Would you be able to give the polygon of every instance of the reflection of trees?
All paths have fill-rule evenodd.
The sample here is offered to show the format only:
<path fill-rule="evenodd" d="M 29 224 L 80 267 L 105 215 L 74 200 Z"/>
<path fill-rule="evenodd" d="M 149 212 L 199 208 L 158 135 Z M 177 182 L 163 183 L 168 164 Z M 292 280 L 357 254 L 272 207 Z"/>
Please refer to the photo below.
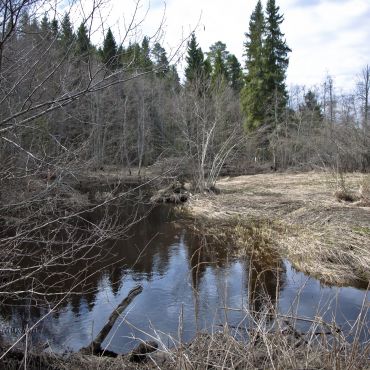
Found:
<path fill-rule="evenodd" d="M 249 309 L 257 313 L 268 310 L 275 305 L 277 297 L 284 284 L 284 266 L 282 260 L 278 258 L 266 257 L 264 261 L 254 259 L 252 255 L 246 262 L 246 269 L 248 272 L 248 287 Z"/>
<path fill-rule="evenodd" d="M 175 230 L 172 224 L 167 222 L 169 218 L 168 210 L 165 206 L 153 210 L 147 217 L 132 226 L 125 238 L 109 241 L 102 245 L 94 245 L 77 252 L 65 254 L 63 263 L 48 266 L 30 279 L 24 278 L 17 285 L 15 276 L 11 277 L 14 282 L 12 290 L 19 293 L 14 297 L 7 297 L 2 299 L 0 307 L 0 317 L 11 326 L 17 327 L 36 322 L 42 315 L 46 308 L 50 308 L 64 296 L 64 300 L 58 306 L 58 310 L 64 310 L 69 304 L 74 315 L 81 315 L 82 306 L 91 310 L 94 306 L 101 281 L 105 277 L 112 290 L 113 294 L 117 294 L 122 285 L 124 275 L 128 273 L 133 274 L 133 279 L 150 279 L 154 271 L 164 274 L 168 267 L 170 256 L 168 247 L 176 241 L 176 234 L 180 234 L 180 230 Z M 138 219 L 149 210 L 147 206 L 139 210 L 129 206 L 109 210 L 113 215 L 117 215 L 117 222 L 122 225 L 132 222 L 134 216 Z M 37 245 L 33 244 L 23 246 L 27 252 L 22 259 L 17 262 L 26 271 L 42 253 L 47 255 L 48 251 Z M 98 213 L 92 214 L 87 214 L 83 216 L 87 222 L 94 222 L 101 217 L 107 216 Z M 71 246 L 60 243 L 59 250 L 61 255 L 64 247 L 67 252 L 72 250 Z M 30 294 L 33 286 L 37 286 L 37 294 Z M 79 237 L 82 241 L 84 237 L 82 230 Z M 53 316 L 57 316 L 59 311 L 54 311 Z M 63 242 L 63 234 L 58 236 Z M 52 258 L 52 249 L 48 257 Z"/>
<path fill-rule="evenodd" d="M 232 258 L 229 254 L 229 249 L 227 245 L 225 245 L 225 241 L 221 242 L 216 241 L 214 238 L 209 238 L 206 236 L 189 232 L 186 236 L 186 243 L 188 247 L 189 255 L 189 260 L 191 272 L 192 285 L 194 292 L 199 292 L 199 287 L 201 284 L 202 279 L 206 270 L 209 266 L 222 268 L 226 267 Z"/>

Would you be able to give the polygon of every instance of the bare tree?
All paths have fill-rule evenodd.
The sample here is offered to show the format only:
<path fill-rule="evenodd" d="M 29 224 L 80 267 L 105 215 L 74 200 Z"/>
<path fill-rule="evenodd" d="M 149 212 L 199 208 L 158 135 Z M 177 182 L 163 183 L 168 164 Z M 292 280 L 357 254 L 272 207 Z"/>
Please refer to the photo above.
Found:
<path fill-rule="evenodd" d="M 361 75 L 359 78 L 357 89 L 358 91 L 358 96 L 361 104 L 362 116 L 362 124 L 366 134 L 369 127 L 369 104 L 370 82 L 370 66 L 366 65 L 362 70 Z"/>
<path fill-rule="evenodd" d="M 214 188 L 219 174 L 226 161 L 244 138 L 242 131 L 242 122 L 239 105 L 232 90 L 221 80 L 214 85 L 198 79 L 181 92 L 176 103 L 178 129 L 182 155 L 186 157 L 186 165 L 184 171 L 190 173 L 195 190 L 201 191 Z"/>
<path fill-rule="evenodd" d="M 130 192 L 124 192 L 117 186 L 108 196 L 97 203 L 87 199 L 87 192 L 83 190 L 80 176 L 92 162 L 105 163 L 107 156 L 117 151 L 108 145 L 122 139 L 109 137 L 122 119 L 128 136 L 127 98 L 122 92 L 126 85 L 138 78 L 153 73 L 153 69 L 131 71 L 129 65 L 122 65 L 114 69 L 102 62 L 98 52 L 92 45 L 83 57 L 77 52 L 77 39 L 73 36 L 67 44 L 62 44 L 60 30 L 54 33 L 46 18 L 45 26 L 51 28 L 44 33 L 39 21 L 46 2 L 39 0 L 5 0 L 0 2 L 0 222 L 0 293 L 2 302 L 29 296 L 31 304 L 43 300 L 50 314 L 61 306 L 69 296 L 81 293 L 90 277 L 111 262 L 104 260 L 109 252 L 105 242 L 126 233 L 131 224 L 137 219 L 137 212 L 133 211 L 124 225 L 118 226 L 116 214 L 107 213 L 109 203 L 128 198 Z M 99 8 L 104 1 L 92 1 L 83 8 L 84 21 L 90 36 L 93 19 L 98 19 Z M 136 27 L 136 11 L 129 22 L 122 43 Z M 124 143 L 126 162 L 129 156 L 126 136 Z M 75 261 L 80 263 L 80 268 L 76 269 Z"/>

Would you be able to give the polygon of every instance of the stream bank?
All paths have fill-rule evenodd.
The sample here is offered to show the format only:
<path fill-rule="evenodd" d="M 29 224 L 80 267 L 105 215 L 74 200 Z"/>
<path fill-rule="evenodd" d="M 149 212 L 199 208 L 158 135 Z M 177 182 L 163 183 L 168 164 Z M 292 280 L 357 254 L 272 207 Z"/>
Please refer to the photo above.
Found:
<path fill-rule="evenodd" d="M 220 225 L 224 225 L 223 230 L 244 245 L 248 244 L 248 231 L 252 223 L 282 258 L 287 258 L 297 269 L 314 277 L 327 284 L 343 286 L 356 286 L 366 289 L 370 280 L 370 207 L 359 202 L 354 203 L 339 201 L 335 198 L 336 180 L 326 173 L 311 172 L 298 174 L 280 173 L 222 178 L 217 185 L 221 191 L 220 195 L 204 194 L 193 196 L 185 206 L 185 210 L 190 216 L 203 221 L 205 230 L 216 235 L 220 233 Z M 358 192 L 367 175 L 354 173 L 346 176 L 347 187 L 354 193 Z"/>

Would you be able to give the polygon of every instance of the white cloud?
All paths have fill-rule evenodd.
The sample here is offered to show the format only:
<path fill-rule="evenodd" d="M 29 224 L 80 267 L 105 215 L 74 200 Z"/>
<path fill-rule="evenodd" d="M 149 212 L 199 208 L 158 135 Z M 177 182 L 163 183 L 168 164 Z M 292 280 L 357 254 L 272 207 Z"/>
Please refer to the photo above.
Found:
<path fill-rule="evenodd" d="M 286 34 L 287 40 L 293 51 L 291 55 L 288 73 L 288 82 L 309 85 L 320 83 L 327 72 L 334 76 L 337 86 L 348 89 L 354 85 L 354 80 L 361 69 L 366 63 L 370 63 L 370 50 L 367 46 L 370 34 L 368 19 L 370 15 L 370 2 L 366 0 L 343 0 L 339 1 L 327 0 L 322 0 L 313 5 L 302 7 L 294 6 L 295 1 L 286 1 L 285 18 L 283 29 Z"/>
<path fill-rule="evenodd" d="M 288 72 L 288 83 L 311 85 L 321 83 L 327 72 L 333 75 L 339 87 L 350 88 L 356 75 L 366 63 L 370 63 L 370 49 L 367 44 L 370 37 L 370 28 L 368 24 L 370 17 L 370 0 L 276 0 L 285 18 L 282 29 L 292 50 Z M 196 36 L 203 51 L 207 51 L 210 45 L 219 40 L 225 42 L 229 51 L 235 54 L 243 64 L 243 45 L 248 28 L 250 16 L 256 4 L 256 0 L 167 0 L 165 6 L 163 0 L 142 0 L 137 20 L 144 19 L 141 35 L 131 35 L 138 38 L 144 34 L 152 36 L 158 28 L 163 17 L 164 8 L 166 7 L 163 44 L 168 51 L 175 49 L 186 36 L 196 27 Z M 135 0 L 112 0 L 109 15 L 105 17 L 105 22 L 114 26 L 114 33 L 124 35 L 124 30 L 122 16 L 125 15 L 126 24 L 132 14 Z M 108 14 L 107 8 L 103 13 Z"/>

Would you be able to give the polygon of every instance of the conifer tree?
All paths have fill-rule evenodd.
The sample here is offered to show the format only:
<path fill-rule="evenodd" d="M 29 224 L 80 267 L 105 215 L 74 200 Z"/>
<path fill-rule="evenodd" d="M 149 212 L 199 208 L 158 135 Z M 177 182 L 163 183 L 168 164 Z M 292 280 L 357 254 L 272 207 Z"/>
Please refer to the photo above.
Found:
<path fill-rule="evenodd" d="M 145 70 L 149 70 L 152 68 L 153 64 L 150 58 L 150 50 L 149 39 L 146 35 L 143 39 L 141 47 L 139 62 L 139 66 Z"/>
<path fill-rule="evenodd" d="M 188 45 L 187 57 L 186 58 L 187 66 L 185 70 L 185 75 L 187 82 L 191 83 L 202 77 L 205 71 L 204 60 L 204 55 L 196 40 L 195 34 L 193 33 L 189 42 Z"/>
<path fill-rule="evenodd" d="M 118 65 L 117 56 L 117 45 L 114 37 L 112 32 L 110 28 L 109 27 L 103 43 L 103 48 L 101 52 L 102 58 L 103 63 L 109 68 L 111 69 L 115 69 Z"/>
<path fill-rule="evenodd" d="M 280 13 L 280 8 L 276 4 L 275 0 L 268 0 L 266 7 L 266 29 L 265 31 L 266 37 L 264 49 L 264 69 L 267 93 L 267 122 L 276 126 L 286 106 L 288 97 L 285 84 L 286 72 L 289 62 L 288 53 L 291 51 L 287 45 L 280 27 L 284 19 Z"/>
<path fill-rule="evenodd" d="M 68 13 L 66 13 L 63 18 L 61 25 L 61 34 L 60 39 L 61 45 L 64 50 L 68 50 L 73 42 L 75 37 L 74 34 L 72 26 Z"/>
<path fill-rule="evenodd" d="M 210 46 L 210 50 L 207 54 L 207 59 L 210 63 L 212 68 L 212 82 L 214 83 L 217 81 L 223 80 L 224 82 L 228 82 L 229 78 L 227 65 L 227 61 L 229 54 L 226 48 L 226 44 L 220 41 L 219 41 Z"/>
<path fill-rule="evenodd" d="M 230 54 L 227 59 L 227 67 L 230 87 L 236 92 L 240 92 L 244 84 L 243 77 L 243 73 L 241 67 L 241 65 L 236 56 L 232 54 Z"/>
<path fill-rule="evenodd" d="M 264 123 L 265 110 L 264 102 L 266 97 L 266 92 L 263 55 L 263 37 L 265 29 L 265 23 L 262 5 L 260 0 L 259 0 L 251 16 L 249 24 L 249 31 L 246 35 L 247 39 L 245 43 L 246 53 L 246 67 L 247 73 L 245 79 L 245 86 L 241 93 L 241 101 L 242 109 L 245 114 L 245 127 L 247 131 L 250 131 L 256 129 Z"/>
<path fill-rule="evenodd" d="M 213 66 L 214 66 L 216 57 L 216 54 L 219 53 L 219 57 L 220 57 L 224 64 L 226 64 L 228 58 L 230 53 L 227 51 L 226 44 L 220 41 L 217 41 L 217 42 L 210 46 L 210 51 L 206 53 L 208 58 Z"/>
<path fill-rule="evenodd" d="M 53 19 L 50 24 L 51 31 L 54 38 L 57 38 L 59 34 L 59 27 L 58 20 L 54 18 Z"/>
<path fill-rule="evenodd" d="M 180 90 L 180 78 L 179 76 L 175 65 L 172 65 L 169 67 L 168 78 L 172 83 L 172 85 L 176 92 Z"/>
<path fill-rule="evenodd" d="M 207 57 L 204 61 L 203 65 L 203 69 L 202 76 L 204 80 L 205 81 L 209 81 L 211 79 L 212 71 L 212 66 L 210 61 Z"/>
<path fill-rule="evenodd" d="M 45 13 L 41 21 L 40 26 L 43 37 L 46 37 L 49 33 L 51 29 L 51 26 L 48 18 L 46 13 Z"/>
<path fill-rule="evenodd" d="M 76 50 L 76 54 L 78 54 L 82 59 L 87 60 L 89 53 L 91 49 L 91 44 L 89 38 L 88 31 L 86 27 L 84 22 L 82 22 L 77 31 Z"/>
<path fill-rule="evenodd" d="M 224 60 L 222 56 L 221 50 L 217 50 L 215 54 L 213 70 L 212 75 L 212 82 L 215 83 L 218 81 L 228 82 L 229 77 L 228 74 L 227 68 Z"/>
<path fill-rule="evenodd" d="M 300 112 L 302 116 L 303 121 L 308 124 L 312 127 L 320 127 L 323 121 L 323 117 L 322 108 L 319 102 L 315 93 L 310 89 L 304 96 L 304 104 L 300 106 Z"/>
<path fill-rule="evenodd" d="M 169 64 L 166 52 L 164 48 L 157 42 L 158 43 L 155 43 L 152 51 L 152 55 L 154 60 L 154 64 L 156 68 L 158 68 L 157 74 L 160 78 L 166 76 L 169 71 Z"/>

